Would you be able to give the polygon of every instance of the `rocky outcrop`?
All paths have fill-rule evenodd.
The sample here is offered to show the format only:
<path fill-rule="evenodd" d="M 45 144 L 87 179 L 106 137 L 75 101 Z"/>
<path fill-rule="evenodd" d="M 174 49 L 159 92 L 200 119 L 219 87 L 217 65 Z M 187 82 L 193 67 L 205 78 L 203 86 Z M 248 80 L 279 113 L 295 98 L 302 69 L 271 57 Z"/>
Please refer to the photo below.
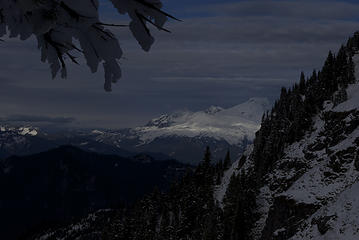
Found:
<path fill-rule="evenodd" d="M 357 152 L 354 162 L 354 165 L 357 171 L 358 170 L 359 172 L 359 153 Z"/>
<path fill-rule="evenodd" d="M 324 235 L 328 230 L 332 228 L 330 223 L 331 221 L 332 220 L 336 218 L 336 215 L 331 215 L 333 216 L 322 216 L 318 218 L 314 218 L 312 221 L 313 226 L 314 225 L 317 225 L 317 228 L 321 235 Z"/>
<path fill-rule="evenodd" d="M 264 230 L 263 229 L 261 240 L 267 240 L 271 239 L 282 240 L 287 239 L 293 236 L 297 231 L 303 219 L 305 219 L 312 214 L 320 207 L 314 204 L 300 203 L 293 199 L 291 199 L 286 196 L 279 196 L 275 198 L 273 205 L 270 210 L 268 216 Z"/>
<path fill-rule="evenodd" d="M 266 181 L 265 185 L 269 186 L 270 193 L 267 197 L 270 206 L 262 215 L 266 220 L 259 239 L 263 240 L 308 239 L 316 239 L 320 235 L 326 235 L 330 232 L 344 231 L 337 228 L 341 224 L 351 226 L 336 216 L 337 212 L 330 212 L 327 208 L 338 208 L 340 193 L 348 190 L 359 180 L 359 142 L 358 138 L 359 132 L 359 111 L 351 110 L 342 112 L 324 111 L 315 123 L 315 128 L 302 140 L 287 147 L 284 155 L 273 167 L 271 171 L 265 177 Z M 350 209 L 357 206 L 349 202 Z"/>

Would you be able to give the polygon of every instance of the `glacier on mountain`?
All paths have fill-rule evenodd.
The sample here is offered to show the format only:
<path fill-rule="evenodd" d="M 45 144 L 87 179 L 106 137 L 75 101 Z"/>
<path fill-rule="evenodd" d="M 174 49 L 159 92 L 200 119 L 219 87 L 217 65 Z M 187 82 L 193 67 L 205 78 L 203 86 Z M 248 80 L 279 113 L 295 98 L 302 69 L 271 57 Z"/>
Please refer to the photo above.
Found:
<path fill-rule="evenodd" d="M 179 112 L 169 115 L 163 115 L 150 121 L 146 126 L 134 128 L 133 132 L 138 135 L 143 143 L 148 143 L 157 138 L 169 136 L 173 135 L 189 137 L 210 137 L 219 140 L 224 140 L 231 144 L 239 144 L 246 138 L 251 141 L 254 139 L 255 133 L 260 127 L 260 123 L 264 112 L 269 109 L 271 106 L 267 98 L 251 98 L 246 102 L 227 109 L 213 106 L 206 110 L 195 112 Z"/>

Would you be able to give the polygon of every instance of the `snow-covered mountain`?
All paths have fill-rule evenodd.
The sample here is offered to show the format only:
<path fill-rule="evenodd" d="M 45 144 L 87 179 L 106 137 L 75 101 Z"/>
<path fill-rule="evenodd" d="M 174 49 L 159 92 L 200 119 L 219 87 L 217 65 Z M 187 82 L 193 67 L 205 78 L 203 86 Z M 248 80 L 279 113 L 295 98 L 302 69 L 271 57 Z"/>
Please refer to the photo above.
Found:
<path fill-rule="evenodd" d="M 179 112 L 169 115 L 163 115 L 150 121 L 146 126 L 135 128 L 134 131 L 144 143 L 150 142 L 159 137 L 174 136 L 172 135 L 188 137 L 208 137 L 220 140 L 224 140 L 232 145 L 239 144 L 246 138 L 249 140 L 253 140 L 255 132 L 259 129 L 262 116 L 264 112 L 270 108 L 270 102 L 265 98 L 251 98 L 246 102 L 230 108 L 226 109 L 219 107 L 212 106 L 206 110 L 197 112 Z"/>
<path fill-rule="evenodd" d="M 32 136 L 36 136 L 38 133 L 36 128 L 28 127 L 21 127 L 17 128 L 4 126 L 1 126 L 0 129 L 1 132 L 11 132 L 15 133 L 19 135 L 25 136 L 26 135 Z"/>
<path fill-rule="evenodd" d="M 42 132 L 39 128 L 30 126 L 14 126 L 10 124 L 0 124 L 0 159 L 5 158 L 11 155 L 17 154 L 22 155 L 29 154 L 46 150 L 57 145 L 48 139 L 47 133 Z"/>
<path fill-rule="evenodd" d="M 227 150 L 230 149 L 234 158 L 242 153 L 248 143 L 254 139 L 255 132 L 260 128 L 260 124 L 263 113 L 270 108 L 270 102 L 265 98 L 251 98 L 246 102 L 227 109 L 213 106 L 203 111 L 194 112 L 186 111 L 180 111 L 170 114 L 165 114 L 148 122 L 145 126 L 117 131 L 92 130 L 92 135 L 96 141 L 112 145 L 134 152 L 160 152 L 183 162 L 196 164 L 201 160 L 203 152 L 206 146 L 210 146 L 212 150 L 214 159 L 218 159 L 223 158 Z"/>

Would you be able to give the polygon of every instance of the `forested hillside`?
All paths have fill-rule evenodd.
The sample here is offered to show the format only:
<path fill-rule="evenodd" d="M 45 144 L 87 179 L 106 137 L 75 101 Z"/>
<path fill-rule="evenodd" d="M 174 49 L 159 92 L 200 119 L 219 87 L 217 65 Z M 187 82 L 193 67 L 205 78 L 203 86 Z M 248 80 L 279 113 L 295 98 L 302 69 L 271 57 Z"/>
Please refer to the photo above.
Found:
<path fill-rule="evenodd" d="M 117 208 L 123 205 L 130 204 L 152 191 L 155 186 L 162 191 L 169 188 L 169 183 L 184 175 L 187 169 L 192 167 L 172 160 L 159 161 L 143 154 L 130 158 L 125 158 L 114 155 L 107 155 L 84 151 L 72 146 L 64 146 L 37 154 L 26 156 L 14 156 L 0 161 L 0 185 L 1 189 L 0 200 L 0 233 L 1 239 L 16 239 L 24 233 L 35 232 L 48 227 L 61 225 L 83 217 L 94 211 L 105 208 Z"/>

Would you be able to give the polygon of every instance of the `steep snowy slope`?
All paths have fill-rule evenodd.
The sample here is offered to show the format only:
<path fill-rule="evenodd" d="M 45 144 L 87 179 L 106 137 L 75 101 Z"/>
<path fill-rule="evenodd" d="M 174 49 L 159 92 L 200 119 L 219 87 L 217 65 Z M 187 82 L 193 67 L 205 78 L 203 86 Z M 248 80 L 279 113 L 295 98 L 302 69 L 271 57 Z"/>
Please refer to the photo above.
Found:
<path fill-rule="evenodd" d="M 311 136 L 307 144 L 296 148 L 297 156 L 312 144 L 320 145 L 323 135 L 329 137 L 330 141 L 327 148 L 318 147 L 311 153 L 316 155 L 308 167 L 309 168 L 290 188 L 276 197 L 282 196 L 288 199 L 293 199 L 297 204 L 301 204 L 313 207 L 313 214 L 306 219 L 302 225 L 302 230 L 296 233 L 291 239 L 343 239 L 350 240 L 359 239 L 359 203 L 358 199 L 359 187 L 359 83 L 348 87 L 348 101 L 334 107 L 331 103 L 327 103 L 326 109 L 322 113 L 322 119 L 317 119 L 316 124 L 317 130 Z M 338 126 L 344 126 L 341 130 Z"/>
<path fill-rule="evenodd" d="M 287 146 L 279 160 L 274 163 L 269 172 L 262 177 L 262 186 L 257 197 L 257 212 L 260 216 L 255 223 L 251 235 L 253 239 L 309 239 L 343 239 L 350 240 L 359 239 L 359 203 L 358 199 L 359 187 L 359 82 L 347 86 L 347 100 L 335 106 L 334 102 L 330 100 L 324 102 L 322 111 L 315 115 L 313 119 L 313 127 L 307 132 L 303 138 Z M 256 165 L 249 156 L 245 165 L 240 169 L 232 168 L 225 174 L 225 179 L 232 173 L 238 174 L 240 170 L 246 170 Z M 223 199 L 222 191 L 217 190 L 216 195 L 218 202 Z M 359 73 L 359 59 L 356 55 L 354 59 L 356 66 L 356 72 Z M 228 180 L 224 179 L 222 188 L 227 188 Z M 359 74 L 355 77 L 359 80 Z"/>

